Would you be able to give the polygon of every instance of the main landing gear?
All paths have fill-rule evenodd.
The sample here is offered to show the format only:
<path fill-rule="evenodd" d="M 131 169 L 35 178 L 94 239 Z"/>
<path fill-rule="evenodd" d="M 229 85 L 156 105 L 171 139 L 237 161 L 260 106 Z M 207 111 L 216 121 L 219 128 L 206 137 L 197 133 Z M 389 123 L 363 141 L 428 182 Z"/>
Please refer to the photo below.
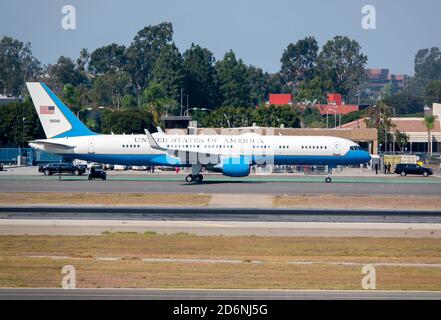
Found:
<path fill-rule="evenodd" d="M 186 176 L 185 180 L 187 181 L 185 182 L 191 183 L 193 182 L 198 183 L 202 183 L 203 179 L 203 175 L 199 174 L 195 175 L 189 174 L 191 175 Z"/>
<path fill-rule="evenodd" d="M 203 177 L 200 173 L 200 172 L 202 169 L 202 165 L 193 165 L 192 168 L 192 174 L 190 174 L 186 177 L 186 181 L 189 183 L 193 183 L 192 182 L 199 184 L 202 183 L 203 179 Z"/>

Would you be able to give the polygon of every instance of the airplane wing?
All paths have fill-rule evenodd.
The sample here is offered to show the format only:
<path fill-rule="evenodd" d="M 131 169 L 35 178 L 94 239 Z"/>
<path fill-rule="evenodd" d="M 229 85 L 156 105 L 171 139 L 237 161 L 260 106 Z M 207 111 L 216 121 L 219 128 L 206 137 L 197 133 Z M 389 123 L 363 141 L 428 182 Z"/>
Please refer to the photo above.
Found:
<path fill-rule="evenodd" d="M 68 145 L 66 144 L 56 143 L 44 140 L 33 140 L 35 141 L 30 141 L 28 142 L 30 146 L 35 145 L 44 146 L 62 149 L 66 149 L 66 150 L 75 148 L 75 146 Z"/>
<path fill-rule="evenodd" d="M 153 149 L 163 151 L 170 153 L 174 153 L 174 156 L 180 158 L 185 162 L 189 159 L 198 159 L 198 156 L 200 153 L 188 150 L 183 149 L 165 148 L 160 146 L 155 139 L 147 129 L 145 129 L 145 133 L 150 146 Z M 216 163 L 220 163 L 220 154 L 215 153 L 210 155 L 216 157 L 216 160 L 212 159 L 210 159 Z M 206 156 L 206 154 L 203 155 Z"/>

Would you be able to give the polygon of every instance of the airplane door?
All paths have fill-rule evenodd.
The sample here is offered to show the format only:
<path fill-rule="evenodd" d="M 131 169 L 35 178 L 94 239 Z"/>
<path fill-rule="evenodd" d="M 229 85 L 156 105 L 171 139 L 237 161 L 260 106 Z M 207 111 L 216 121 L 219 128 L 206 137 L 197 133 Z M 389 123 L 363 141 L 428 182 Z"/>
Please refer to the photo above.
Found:
<path fill-rule="evenodd" d="M 336 143 L 338 144 L 335 144 L 335 148 L 334 155 L 338 156 L 342 155 L 341 154 L 340 144 Z"/>
<path fill-rule="evenodd" d="M 95 154 L 95 148 L 94 139 L 92 138 L 90 138 L 88 144 L 88 153 L 91 154 Z"/>

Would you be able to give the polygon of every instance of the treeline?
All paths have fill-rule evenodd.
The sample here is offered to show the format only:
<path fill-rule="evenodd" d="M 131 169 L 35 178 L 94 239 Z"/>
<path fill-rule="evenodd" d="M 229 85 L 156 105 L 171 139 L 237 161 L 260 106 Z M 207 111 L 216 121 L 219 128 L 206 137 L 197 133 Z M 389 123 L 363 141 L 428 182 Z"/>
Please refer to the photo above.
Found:
<path fill-rule="evenodd" d="M 324 103 L 328 93 L 341 93 L 347 102 L 355 101 L 360 84 L 366 80 L 364 69 L 368 59 L 357 42 L 346 37 L 338 36 L 329 40 L 321 49 L 314 37 L 308 37 L 288 45 L 282 54 L 280 72 L 269 73 L 256 66 L 248 65 L 230 50 L 218 61 L 210 50 L 195 44 L 181 53 L 173 41 L 173 25 L 167 22 L 142 28 L 135 36 L 129 46 L 112 43 L 90 52 L 83 48 L 76 60 L 62 56 L 53 64 L 45 66 L 32 55 L 31 45 L 5 36 L 0 42 L 0 93 L 9 96 L 28 96 L 23 82 L 33 80 L 42 81 L 52 88 L 87 125 L 97 132 L 142 132 L 145 126 L 159 125 L 162 114 L 179 115 L 188 109 L 204 125 L 211 126 L 246 125 L 250 124 L 294 127 L 301 126 L 320 127 L 324 125 L 323 117 L 313 108 L 299 109 L 294 106 L 280 109 L 263 107 L 270 93 L 294 93 L 297 103 L 307 104 Z M 424 105 L 441 99 L 441 55 L 438 47 L 419 51 L 415 60 L 416 77 L 406 79 L 406 89 L 398 95 L 390 95 L 386 89 L 382 97 L 403 114 L 421 112 Z M 119 120 L 124 119 L 137 119 L 141 116 L 144 122 Z M 32 119 L 29 115 L 21 117 Z"/>
<path fill-rule="evenodd" d="M 53 65 L 44 66 L 32 56 L 30 45 L 7 37 L 1 40 L 0 49 L 1 77 L 0 92 L 16 96 L 24 93 L 23 79 L 40 79 L 59 92 L 63 92 L 73 108 L 79 108 L 85 105 L 104 106 L 115 108 L 129 108 L 140 107 L 153 102 L 145 96 L 152 96 L 150 91 L 155 90 L 154 99 L 161 99 L 159 105 L 174 107 L 181 105 L 181 95 L 185 106 L 188 102 L 190 107 L 215 109 L 223 106 L 246 107 L 255 106 L 265 102 L 270 92 L 276 93 L 289 92 L 298 93 L 299 100 L 324 100 L 327 92 L 338 92 L 346 96 L 356 88 L 363 76 L 367 57 L 361 53 L 361 47 L 357 42 L 345 37 L 336 37 L 325 44 L 321 50 L 316 40 L 310 37 L 288 45 L 281 58 L 281 72 L 270 74 L 255 66 L 247 65 L 231 50 L 220 60 L 216 60 L 212 52 L 195 44 L 181 54 L 173 41 L 173 28 L 171 22 L 152 26 L 147 26 L 138 32 L 128 47 L 114 43 L 97 49 L 90 53 L 84 48 L 76 61 L 63 56 Z"/>

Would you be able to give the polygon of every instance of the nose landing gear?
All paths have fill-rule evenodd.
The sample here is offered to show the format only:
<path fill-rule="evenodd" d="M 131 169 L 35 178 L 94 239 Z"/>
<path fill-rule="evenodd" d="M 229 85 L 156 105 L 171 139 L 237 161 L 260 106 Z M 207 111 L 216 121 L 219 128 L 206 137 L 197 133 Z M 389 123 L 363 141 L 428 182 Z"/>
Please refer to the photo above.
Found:
<path fill-rule="evenodd" d="M 203 175 L 200 174 L 194 175 L 191 174 L 189 175 L 185 178 L 186 182 L 190 183 L 194 182 L 200 184 L 198 183 L 202 183 L 203 179 Z"/>
<path fill-rule="evenodd" d="M 332 179 L 329 175 L 325 180 L 326 183 L 331 183 L 332 181 Z"/>

